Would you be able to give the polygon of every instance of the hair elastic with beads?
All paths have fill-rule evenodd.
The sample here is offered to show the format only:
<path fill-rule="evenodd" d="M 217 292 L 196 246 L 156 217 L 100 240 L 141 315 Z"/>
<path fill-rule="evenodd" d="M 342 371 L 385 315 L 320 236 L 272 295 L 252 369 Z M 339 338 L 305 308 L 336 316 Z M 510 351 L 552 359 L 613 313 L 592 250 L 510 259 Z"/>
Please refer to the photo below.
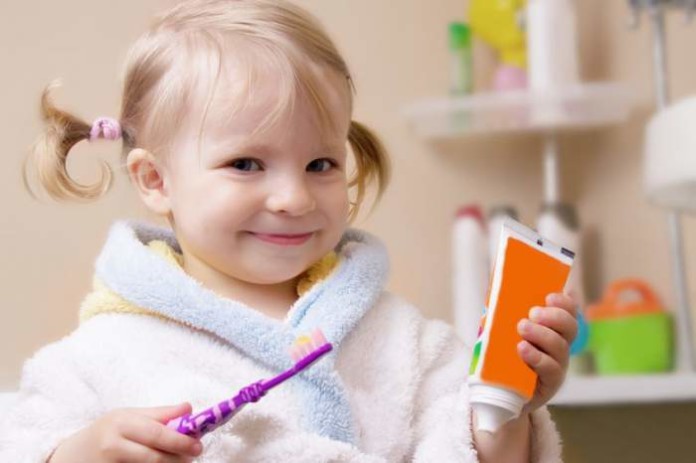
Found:
<path fill-rule="evenodd" d="M 108 140 L 117 140 L 121 138 L 122 134 L 121 125 L 116 119 L 108 117 L 101 117 L 96 119 L 92 125 L 90 132 L 89 141 L 93 141 L 102 138 Z"/>

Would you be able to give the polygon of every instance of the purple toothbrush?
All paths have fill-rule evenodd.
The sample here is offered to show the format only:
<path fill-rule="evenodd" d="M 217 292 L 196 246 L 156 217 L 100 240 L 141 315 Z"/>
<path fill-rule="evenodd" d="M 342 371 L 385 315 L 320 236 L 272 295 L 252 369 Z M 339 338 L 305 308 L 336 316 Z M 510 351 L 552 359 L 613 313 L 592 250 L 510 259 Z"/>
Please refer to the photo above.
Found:
<path fill-rule="evenodd" d="M 321 330 L 317 329 L 309 336 L 304 335 L 297 338 L 290 349 L 290 354 L 295 364 L 292 368 L 269 380 L 262 380 L 243 388 L 233 397 L 223 401 L 214 406 L 195 414 L 187 414 L 169 421 L 167 426 L 192 437 L 199 438 L 221 426 L 228 421 L 247 404 L 260 400 L 269 390 L 291 378 L 311 365 L 332 349 L 332 345 L 328 343 Z"/>

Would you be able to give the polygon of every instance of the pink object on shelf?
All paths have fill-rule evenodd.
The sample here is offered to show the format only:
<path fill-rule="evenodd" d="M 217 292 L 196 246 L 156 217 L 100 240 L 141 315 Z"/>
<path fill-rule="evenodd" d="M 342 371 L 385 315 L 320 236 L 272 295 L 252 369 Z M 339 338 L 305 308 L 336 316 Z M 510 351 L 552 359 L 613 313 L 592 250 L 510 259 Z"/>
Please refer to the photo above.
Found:
<path fill-rule="evenodd" d="M 494 77 L 493 88 L 498 91 L 507 90 L 524 89 L 528 87 L 527 71 L 519 67 L 502 65 L 498 69 Z"/>

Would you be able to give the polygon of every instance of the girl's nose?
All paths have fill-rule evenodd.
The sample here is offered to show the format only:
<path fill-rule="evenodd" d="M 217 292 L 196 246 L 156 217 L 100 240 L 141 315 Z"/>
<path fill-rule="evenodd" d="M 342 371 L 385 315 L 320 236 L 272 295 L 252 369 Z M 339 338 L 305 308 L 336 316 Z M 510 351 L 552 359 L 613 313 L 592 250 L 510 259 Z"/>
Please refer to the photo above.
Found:
<path fill-rule="evenodd" d="M 279 182 L 271 187 L 271 191 L 267 200 L 267 209 L 275 213 L 285 213 L 292 216 L 300 216 L 308 213 L 314 210 L 316 206 L 316 202 L 311 192 L 303 179 L 291 179 L 283 182 Z"/>

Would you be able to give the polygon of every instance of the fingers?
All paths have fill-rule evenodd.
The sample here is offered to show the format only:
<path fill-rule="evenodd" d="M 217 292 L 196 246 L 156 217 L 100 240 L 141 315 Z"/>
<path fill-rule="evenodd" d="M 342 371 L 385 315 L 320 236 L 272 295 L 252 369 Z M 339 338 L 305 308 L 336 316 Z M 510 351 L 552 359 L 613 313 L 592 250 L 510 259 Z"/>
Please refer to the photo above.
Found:
<path fill-rule="evenodd" d="M 529 319 L 522 319 L 518 325 L 518 331 L 523 339 L 517 346 L 518 353 L 523 361 L 537 374 L 538 380 L 534 397 L 525 407 L 532 410 L 546 403 L 556 392 L 563 382 L 568 365 L 570 346 L 577 334 L 578 329 L 577 316 L 577 305 L 573 297 L 558 293 L 548 295 L 545 301 L 548 307 L 535 307 L 530 310 Z"/>
<path fill-rule="evenodd" d="M 179 417 L 185 414 L 191 413 L 192 409 L 191 405 L 188 403 L 175 404 L 177 405 L 168 406 L 134 409 L 130 409 L 135 412 L 154 419 L 165 424 L 172 419 Z"/>
<path fill-rule="evenodd" d="M 523 341 L 518 344 L 518 352 L 521 357 L 537 374 L 540 379 L 547 385 L 558 385 L 562 384 L 566 368 L 560 364 L 553 358 L 549 355 L 541 351 L 537 348 L 527 341 Z"/>
<path fill-rule="evenodd" d="M 202 451 L 202 446 L 198 440 L 180 433 L 168 427 L 153 417 L 167 417 L 170 413 L 163 408 L 151 409 L 136 409 L 132 411 L 126 411 L 116 419 L 116 424 L 119 434 L 126 439 L 142 445 L 168 454 L 184 456 L 198 456 Z M 167 407 L 170 411 L 173 407 Z M 186 408 L 178 408 L 179 411 Z"/>
<path fill-rule="evenodd" d="M 131 463 L 192 463 L 192 457 L 180 455 L 174 455 L 164 452 L 152 449 L 133 441 L 126 440 L 122 440 L 117 449 L 113 449 L 114 461 L 119 461 Z"/>
<path fill-rule="evenodd" d="M 531 321 L 540 325 L 545 326 L 557 332 L 565 339 L 568 344 L 572 343 L 576 336 L 578 331 L 578 326 L 577 319 L 565 309 L 557 307 L 535 307 L 530 312 L 529 317 Z"/>
<path fill-rule="evenodd" d="M 191 437 L 180 433 L 173 429 L 167 427 L 163 424 L 143 417 L 142 420 L 132 420 L 127 427 L 122 430 L 122 434 L 125 438 L 151 448 L 172 454 L 177 455 L 198 456 L 201 452 L 202 448 L 199 441 Z"/>
<path fill-rule="evenodd" d="M 577 303 L 574 297 L 570 295 L 566 295 L 561 293 L 551 293 L 546 298 L 546 304 L 549 306 L 562 308 L 571 314 L 574 318 L 577 317 Z"/>
<path fill-rule="evenodd" d="M 549 356 L 564 369 L 566 368 L 569 356 L 569 343 L 562 335 L 550 328 L 530 321 L 525 319 L 518 324 L 518 330 L 523 339 L 532 345 L 541 352 Z M 531 359 L 536 359 L 534 355 Z"/>

